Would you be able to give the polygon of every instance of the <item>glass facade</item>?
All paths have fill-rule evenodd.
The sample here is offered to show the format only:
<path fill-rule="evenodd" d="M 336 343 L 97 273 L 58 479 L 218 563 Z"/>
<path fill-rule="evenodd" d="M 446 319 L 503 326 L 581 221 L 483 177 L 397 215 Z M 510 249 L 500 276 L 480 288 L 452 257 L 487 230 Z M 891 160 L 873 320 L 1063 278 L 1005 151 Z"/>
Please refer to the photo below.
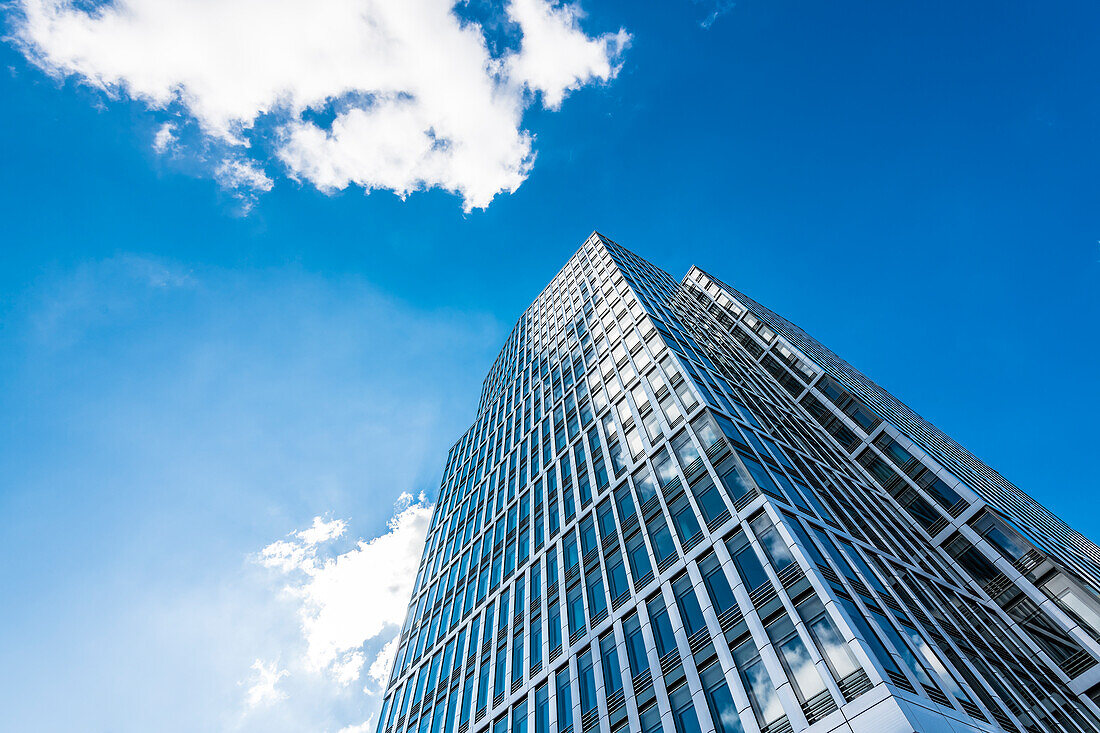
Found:
<path fill-rule="evenodd" d="M 703 733 L 814 731 L 1100 731 L 1100 603 L 1097 596 L 1100 550 L 797 327 L 696 267 L 681 282 L 599 234 L 593 234 L 521 316 L 486 379 L 475 422 L 451 450 L 376 730 L 380 733 L 452 732 Z"/>

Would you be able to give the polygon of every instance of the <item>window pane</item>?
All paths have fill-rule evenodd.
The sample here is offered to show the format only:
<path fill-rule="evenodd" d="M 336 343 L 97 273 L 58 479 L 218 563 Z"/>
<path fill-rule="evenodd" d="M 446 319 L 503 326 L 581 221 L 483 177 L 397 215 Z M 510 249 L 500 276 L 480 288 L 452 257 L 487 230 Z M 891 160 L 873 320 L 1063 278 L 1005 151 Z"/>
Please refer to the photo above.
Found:
<path fill-rule="evenodd" d="M 716 733 L 744 733 L 735 704 L 719 664 L 714 664 L 702 673 L 701 677 L 706 693 L 708 705 L 715 728 Z"/>
<path fill-rule="evenodd" d="M 727 578 L 716 558 L 714 558 L 714 567 L 704 575 L 704 584 L 717 614 L 719 615 L 736 605 L 733 593 Z"/>
<path fill-rule="evenodd" d="M 673 709 L 673 718 L 677 733 L 700 733 L 700 727 L 689 690 L 687 685 L 682 685 L 670 694 L 670 703 Z"/>
<path fill-rule="evenodd" d="M 512 713 L 512 733 L 527 733 L 527 702 L 525 700 L 516 705 Z"/>
<path fill-rule="evenodd" d="M 558 733 L 566 733 L 572 729 L 572 700 L 569 673 L 568 668 L 564 668 L 556 674 L 556 705 L 558 728 Z"/>
<path fill-rule="evenodd" d="M 602 638 L 600 642 L 600 650 L 604 684 L 609 694 L 617 692 L 622 689 L 622 681 L 616 642 L 613 635 Z"/>
<path fill-rule="evenodd" d="M 673 590 L 683 623 L 689 636 L 706 628 L 701 608 L 691 583 L 691 580 L 686 574 L 673 583 Z"/>
<path fill-rule="evenodd" d="M 782 570 L 793 563 L 794 559 L 777 529 L 772 525 L 767 517 L 761 517 L 751 523 L 753 530 L 757 535 L 769 559 L 776 570 Z"/>
<path fill-rule="evenodd" d="M 765 726 L 785 715 L 770 677 L 752 642 L 747 642 L 734 650 L 734 659 L 754 712 L 761 726 Z"/>
<path fill-rule="evenodd" d="M 647 603 L 647 607 L 659 657 L 663 656 L 677 648 L 673 629 L 663 600 L 658 598 Z"/>
<path fill-rule="evenodd" d="M 596 708 L 596 694 L 592 655 L 591 650 L 581 655 L 578 661 L 578 671 L 580 687 L 581 710 L 583 715 Z"/>
<path fill-rule="evenodd" d="M 632 678 L 636 677 L 648 668 L 648 661 L 646 648 L 638 616 L 634 615 L 624 621 L 623 625 L 626 642 L 628 661 Z"/>
<path fill-rule="evenodd" d="M 808 650 L 797 633 L 793 624 L 789 618 L 784 617 L 768 626 L 767 630 L 769 637 L 776 646 L 783 666 L 794 684 L 796 692 L 803 702 L 826 689 Z"/>
<path fill-rule="evenodd" d="M 536 690 L 535 697 L 535 733 L 549 733 L 549 696 L 547 684 L 543 684 Z"/>

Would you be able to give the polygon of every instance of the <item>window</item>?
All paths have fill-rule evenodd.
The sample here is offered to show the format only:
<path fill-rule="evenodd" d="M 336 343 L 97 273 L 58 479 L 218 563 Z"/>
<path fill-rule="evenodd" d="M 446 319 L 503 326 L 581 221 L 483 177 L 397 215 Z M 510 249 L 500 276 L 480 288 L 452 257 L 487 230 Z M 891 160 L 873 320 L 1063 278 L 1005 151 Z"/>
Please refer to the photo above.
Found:
<path fill-rule="evenodd" d="M 607 498 L 600 503 L 597 510 L 598 520 L 601 538 L 606 542 L 617 536 L 617 529 L 613 512 L 611 499 Z"/>
<path fill-rule="evenodd" d="M 711 714 L 716 733 L 744 733 L 735 704 L 721 668 L 719 664 L 713 664 L 701 673 L 701 680 L 705 691 L 708 707 Z"/>
<path fill-rule="evenodd" d="M 525 522 L 519 534 L 518 543 L 518 561 L 521 565 L 528 559 L 530 552 L 530 532 L 529 525 Z"/>
<path fill-rule="evenodd" d="M 655 559 L 659 565 L 676 553 L 675 545 L 663 514 L 658 513 L 646 520 L 646 527 L 654 552 Z"/>
<path fill-rule="evenodd" d="M 704 580 L 704 585 L 717 615 L 721 615 L 728 610 L 736 605 L 733 593 L 727 578 L 716 555 L 712 553 L 699 561 L 699 568 Z"/>
<path fill-rule="evenodd" d="M 621 690 L 623 686 L 622 681 L 616 642 L 613 634 L 609 634 L 600 639 L 600 652 L 603 675 L 603 681 L 608 694 L 613 694 Z"/>
<path fill-rule="evenodd" d="M 569 733 L 572 729 L 572 702 L 570 680 L 568 667 L 564 667 L 556 673 L 556 687 L 557 733 Z"/>
<path fill-rule="evenodd" d="M 521 573 L 516 581 L 514 588 L 513 615 L 518 616 L 522 615 L 524 611 L 525 601 L 525 576 Z"/>
<path fill-rule="evenodd" d="M 669 699 L 673 712 L 673 717 L 676 733 L 701 733 L 701 731 L 691 695 L 686 683 L 670 693 Z"/>
<path fill-rule="evenodd" d="M 632 476 L 640 503 L 644 504 L 656 495 L 657 486 L 652 474 L 648 468 L 644 466 L 635 471 Z M 620 508 L 621 514 L 623 506 L 620 501 Z M 633 514 L 633 506 L 629 514 Z"/>
<path fill-rule="evenodd" d="M 850 580 L 855 581 L 859 581 L 849 562 L 841 554 L 832 540 L 826 532 L 822 529 L 811 525 L 814 534 L 817 538 L 821 546 L 834 562 L 842 574 Z"/>
<path fill-rule="evenodd" d="M 787 500 L 782 491 L 762 464 L 754 459 L 741 454 L 741 459 L 752 478 L 761 491 L 784 500 Z M 749 433 L 750 437 L 754 434 Z"/>
<path fill-rule="evenodd" d="M 633 498 L 628 484 L 625 483 L 615 489 L 614 494 L 616 506 L 618 510 L 620 519 L 623 525 L 627 525 L 630 519 L 636 516 L 636 510 Z"/>
<path fill-rule="evenodd" d="M 482 663 L 479 672 L 479 676 L 477 696 L 477 709 L 482 710 L 486 709 L 488 691 L 489 677 L 489 661 L 487 657 Z"/>
<path fill-rule="evenodd" d="M 643 733 L 662 733 L 663 729 L 662 727 L 661 716 L 657 705 L 654 703 L 640 713 L 640 722 Z"/>
<path fill-rule="evenodd" d="M 434 712 L 432 716 L 431 733 L 441 733 L 443 716 L 445 711 L 445 704 L 439 704 L 434 708 Z M 428 718 L 426 712 L 422 720 L 426 721 Z"/>
<path fill-rule="evenodd" d="M 494 686 L 494 697 L 505 694 L 506 672 L 506 664 L 507 660 L 506 647 L 502 646 L 497 650 L 495 663 Z"/>
<path fill-rule="evenodd" d="M 793 563 L 794 559 L 780 534 L 767 515 L 763 514 L 753 520 L 750 525 L 760 542 L 774 569 L 780 571 Z"/>
<path fill-rule="evenodd" d="M 511 678 L 513 685 L 523 679 L 523 634 L 522 630 L 517 632 L 513 637 L 512 662 L 512 671 Z"/>
<path fill-rule="evenodd" d="M 660 486 L 664 487 L 668 486 L 678 479 L 674 465 L 667 451 L 663 449 L 652 459 Z"/>
<path fill-rule="evenodd" d="M 889 640 L 897 652 L 897 656 L 918 682 L 925 686 L 934 687 L 934 683 L 927 672 L 906 643 L 884 614 L 875 612 L 873 608 L 870 617 Z"/>
<path fill-rule="evenodd" d="M 607 607 L 606 598 L 604 591 L 603 580 L 599 564 L 597 562 L 587 574 L 585 578 L 585 582 L 588 590 L 589 612 L 594 619 L 606 611 Z"/>
<path fill-rule="evenodd" d="M 576 538 L 571 530 L 563 542 L 563 552 L 564 564 L 567 571 L 568 571 L 579 565 L 579 557 Z"/>
<path fill-rule="evenodd" d="M 469 720 L 473 693 L 474 676 L 470 675 L 465 678 L 463 689 L 460 716 L 460 725 L 467 725 Z"/>
<path fill-rule="evenodd" d="M 746 641 L 733 651 L 733 656 L 752 709 L 762 729 L 784 716 L 782 706 L 776 693 L 775 687 L 755 646 L 751 641 Z"/>
<path fill-rule="evenodd" d="M 700 455 L 693 442 L 689 431 L 685 431 L 672 440 L 672 448 L 676 455 L 683 470 L 687 473 L 700 458 Z"/>
<path fill-rule="evenodd" d="M 960 686 L 931 647 L 914 627 L 906 620 L 899 616 L 899 627 L 902 633 L 930 667 L 934 670 L 941 681 L 947 688 L 950 693 L 960 700 L 970 702 L 970 698 Z M 900 612 L 894 611 L 897 617 Z"/>
<path fill-rule="evenodd" d="M 872 629 L 853 601 L 845 598 L 840 598 L 840 605 L 844 608 L 848 615 L 850 623 L 854 625 L 876 658 L 888 674 L 904 678 L 895 661 L 879 637 Z"/>
<path fill-rule="evenodd" d="M 578 657 L 578 674 L 580 689 L 580 698 L 582 715 L 596 709 L 596 691 L 593 667 L 592 651 L 589 649 Z"/>
<path fill-rule="evenodd" d="M 652 569 L 648 552 L 642 534 L 639 530 L 626 540 L 627 552 L 632 574 L 636 583 L 641 579 L 651 575 Z"/>
<path fill-rule="evenodd" d="M 726 506 L 719 492 L 710 478 L 705 476 L 691 485 L 691 490 L 704 520 L 708 524 L 715 520 L 727 510 Z"/>
<path fill-rule="evenodd" d="M 941 506 L 945 509 L 951 509 L 963 499 L 960 495 L 929 469 L 924 469 L 916 478 L 916 482 Z M 958 510 L 954 514 L 959 514 Z"/>
<path fill-rule="evenodd" d="M 506 630 L 508 623 L 508 606 L 509 590 L 505 589 L 501 594 L 499 604 L 498 629 L 502 630 Z"/>
<path fill-rule="evenodd" d="M 945 548 L 979 585 L 983 585 L 998 576 L 999 572 L 993 563 L 967 540 L 961 536 L 957 536 L 952 540 L 948 540 L 945 544 Z"/>
<path fill-rule="evenodd" d="M 626 461 L 621 444 L 617 441 L 610 441 L 608 445 L 608 450 L 614 474 L 617 478 L 623 471 L 626 467 Z"/>
<path fill-rule="evenodd" d="M 720 441 L 723 436 L 718 427 L 714 419 L 709 413 L 705 411 L 692 421 L 691 426 L 699 440 L 705 450 L 709 450 L 712 446 Z"/>
<path fill-rule="evenodd" d="M 983 537 L 1003 556 L 1011 562 L 1017 562 L 1023 559 L 1027 552 L 1032 549 L 1031 544 L 1007 524 L 987 510 L 981 517 L 972 523 L 974 530 Z"/>
<path fill-rule="evenodd" d="M 567 607 L 569 628 L 570 636 L 574 636 L 585 628 L 584 601 L 579 583 L 568 590 L 567 597 Z"/>
<path fill-rule="evenodd" d="M 550 733 L 549 726 L 549 695 L 547 683 L 544 683 L 536 689 L 535 696 L 535 733 Z"/>
<path fill-rule="evenodd" d="M 672 588 L 684 627 L 689 636 L 706 629 L 706 625 L 701 608 L 693 588 L 691 579 L 687 574 L 683 574 L 672 583 Z"/>
<path fill-rule="evenodd" d="M 686 543 L 694 539 L 702 531 L 697 518 L 685 494 L 682 494 L 670 503 L 669 510 L 675 527 L 682 544 Z"/>
<path fill-rule="evenodd" d="M 623 561 L 620 553 L 617 548 L 611 556 L 607 558 L 607 569 L 610 595 L 613 600 L 619 598 L 625 594 L 630 590 Z"/>
<path fill-rule="evenodd" d="M 768 579 L 763 567 L 745 535 L 739 532 L 726 541 L 727 548 L 747 588 L 751 591 L 767 583 Z"/>
<path fill-rule="evenodd" d="M 626 644 L 628 663 L 632 677 L 636 677 L 648 668 L 648 661 L 647 652 L 639 618 L 636 613 L 624 619 L 623 627 Z"/>
<path fill-rule="evenodd" d="M 777 651 L 781 663 L 789 678 L 800 701 L 804 703 L 825 690 L 825 685 L 807 649 L 790 618 L 784 614 L 766 627 L 766 631 Z"/>
<path fill-rule="evenodd" d="M 512 729 L 511 733 L 527 733 L 527 702 L 525 698 L 513 708 L 512 715 Z"/>
<path fill-rule="evenodd" d="M 862 573 L 867 583 L 879 593 L 884 595 L 888 594 L 886 588 L 865 561 L 863 557 L 856 549 L 853 545 L 845 540 L 841 539 L 838 543 L 846 555 L 852 562 Z"/>
<path fill-rule="evenodd" d="M 720 474 L 721 481 L 727 492 L 734 503 L 756 492 L 756 488 L 749 483 L 742 475 L 735 462 L 731 459 L 724 467 L 725 470 Z"/>
<path fill-rule="evenodd" d="M 842 680 L 860 669 L 850 649 L 816 594 L 798 605 L 795 609 L 805 624 L 836 680 Z"/>
<path fill-rule="evenodd" d="M 541 563 L 541 559 L 536 559 L 531 566 L 530 571 L 530 577 L 531 597 L 533 603 L 542 597 L 542 584 Z"/>
<path fill-rule="evenodd" d="M 812 516 L 813 512 L 810 507 L 806 502 L 802 493 L 797 489 L 792 481 L 784 474 L 780 471 L 776 471 L 773 476 L 780 486 L 784 493 L 794 505 L 807 514 Z"/>
<path fill-rule="evenodd" d="M 472 621 L 471 626 L 469 649 L 468 655 L 472 657 L 476 654 L 478 642 L 478 638 L 480 622 L 480 616 L 475 616 Z"/>
<path fill-rule="evenodd" d="M 441 657 L 439 653 L 433 656 L 427 680 L 427 689 L 430 690 L 434 689 L 439 670 Z"/>
<path fill-rule="evenodd" d="M 533 669 L 542 665 L 542 628 L 541 619 L 534 617 L 531 622 L 531 631 L 529 643 L 529 666 Z"/>
<path fill-rule="evenodd" d="M 658 595 L 647 601 L 647 612 L 650 618 L 651 627 L 655 640 L 659 657 L 663 657 L 667 654 L 677 649 L 675 636 L 663 598 Z"/>
<path fill-rule="evenodd" d="M 582 555 L 586 557 L 591 553 L 598 549 L 595 525 L 592 515 L 588 515 L 580 524 L 581 550 Z"/>
<path fill-rule="evenodd" d="M 686 411 L 689 412 L 699 403 L 695 396 L 694 392 L 686 380 L 684 380 L 674 389 L 677 396 L 683 404 Z"/>
<path fill-rule="evenodd" d="M 561 648 L 562 644 L 561 614 L 558 599 L 553 598 L 549 605 L 547 614 L 548 622 L 548 629 L 547 634 L 548 646 L 552 650 Z"/>

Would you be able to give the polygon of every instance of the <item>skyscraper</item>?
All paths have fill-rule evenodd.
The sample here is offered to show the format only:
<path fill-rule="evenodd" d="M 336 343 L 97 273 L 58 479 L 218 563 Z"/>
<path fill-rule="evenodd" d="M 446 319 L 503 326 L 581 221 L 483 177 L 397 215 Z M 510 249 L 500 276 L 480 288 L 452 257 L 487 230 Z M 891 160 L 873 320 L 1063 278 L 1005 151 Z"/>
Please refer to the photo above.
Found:
<path fill-rule="evenodd" d="M 519 319 L 485 381 L 476 420 L 451 450 L 378 723 L 378 733 L 780 733 L 784 731 L 1100 731 L 1100 650 L 1100 549 L 797 327 L 697 267 L 680 282 L 595 232 Z"/>

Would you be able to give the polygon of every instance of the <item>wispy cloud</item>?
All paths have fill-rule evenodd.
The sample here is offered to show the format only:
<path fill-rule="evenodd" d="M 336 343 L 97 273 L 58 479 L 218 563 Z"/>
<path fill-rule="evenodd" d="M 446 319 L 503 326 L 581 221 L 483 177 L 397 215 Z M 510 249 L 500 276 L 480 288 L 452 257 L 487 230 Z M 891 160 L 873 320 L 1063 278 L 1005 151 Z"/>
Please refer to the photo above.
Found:
<path fill-rule="evenodd" d="M 735 0 L 693 0 L 696 4 L 700 4 L 707 8 L 708 13 L 704 19 L 700 22 L 700 26 L 705 29 L 709 29 L 719 17 L 729 12 L 734 8 L 736 4 Z"/>
<path fill-rule="evenodd" d="M 175 133 L 175 125 L 170 122 L 164 122 L 158 129 L 154 136 L 153 145 L 153 150 L 162 155 L 168 152 L 177 139 Z"/>
<path fill-rule="evenodd" d="M 377 686 L 384 681 L 394 654 L 394 637 L 404 617 L 415 577 L 432 508 L 423 495 L 416 499 L 406 492 L 399 499 L 385 534 L 370 540 L 358 540 L 353 549 L 327 558 L 323 556 L 332 542 L 346 534 L 347 522 L 314 518 L 311 528 L 292 533 L 289 538 L 271 543 L 260 552 L 259 562 L 287 577 L 285 591 L 297 600 L 305 649 L 302 667 L 311 672 L 324 672 L 338 685 L 344 686 L 359 680 L 368 660 L 363 644 L 381 640 L 381 648 L 371 658 L 367 677 Z"/>
<path fill-rule="evenodd" d="M 286 670 L 279 670 L 276 662 L 265 663 L 261 660 L 257 659 L 250 668 L 254 672 L 246 694 L 246 703 L 249 708 L 254 708 L 280 700 L 285 698 L 285 693 L 277 689 L 278 682 L 290 673 Z"/>
<path fill-rule="evenodd" d="M 197 138 L 196 159 L 206 161 L 211 176 L 245 200 L 271 189 L 279 172 L 327 192 L 357 186 L 367 190 L 388 189 L 402 196 L 418 190 L 441 188 L 462 196 L 466 210 L 486 207 L 498 193 L 514 191 L 527 177 L 534 160 L 532 136 L 522 125 L 523 112 L 536 100 L 555 110 L 569 91 L 614 77 L 629 36 L 624 30 L 592 36 L 582 28 L 580 8 L 550 0 L 510 0 L 483 25 L 461 15 L 465 5 L 454 0 L 404 0 L 400 2 L 282 0 L 260 3 L 250 0 L 183 2 L 176 0 L 117 0 L 92 7 L 77 0 L 17 0 L 16 39 L 31 61 L 58 78 L 73 78 L 113 96 L 138 100 L 161 118 L 168 115 L 177 129 L 159 125 L 152 147 L 162 153 L 171 141 Z M 490 38 L 485 25 L 502 28 L 504 39 Z M 196 134 L 180 137 L 182 125 L 193 127 Z"/>
<path fill-rule="evenodd" d="M 367 733 L 370 729 L 370 721 L 357 725 L 346 726 L 346 727 L 340 729 L 338 733 Z"/>

